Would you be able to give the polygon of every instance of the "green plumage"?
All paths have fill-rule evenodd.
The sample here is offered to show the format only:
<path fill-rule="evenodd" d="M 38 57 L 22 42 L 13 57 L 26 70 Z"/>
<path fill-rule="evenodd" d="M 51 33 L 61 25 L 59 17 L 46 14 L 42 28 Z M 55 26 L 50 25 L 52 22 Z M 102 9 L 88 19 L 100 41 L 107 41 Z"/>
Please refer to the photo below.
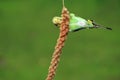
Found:
<path fill-rule="evenodd" d="M 92 21 L 94 20 L 87 20 L 83 18 L 75 16 L 75 14 L 71 13 L 70 14 L 70 19 L 69 26 L 69 30 L 70 32 L 74 32 L 82 29 L 87 29 L 98 28 L 102 28 L 110 30 L 113 30 L 111 28 L 105 27 L 99 25 L 94 22 Z M 54 17 L 53 20 L 52 20 L 55 25 L 60 27 L 60 25 L 62 21 L 62 17 Z"/>
<path fill-rule="evenodd" d="M 72 12 L 70 15 L 70 22 L 69 27 L 69 31 L 76 31 L 82 29 L 91 28 L 89 27 L 94 27 L 94 26 L 91 21 L 88 21 L 80 17 L 76 17 Z"/>

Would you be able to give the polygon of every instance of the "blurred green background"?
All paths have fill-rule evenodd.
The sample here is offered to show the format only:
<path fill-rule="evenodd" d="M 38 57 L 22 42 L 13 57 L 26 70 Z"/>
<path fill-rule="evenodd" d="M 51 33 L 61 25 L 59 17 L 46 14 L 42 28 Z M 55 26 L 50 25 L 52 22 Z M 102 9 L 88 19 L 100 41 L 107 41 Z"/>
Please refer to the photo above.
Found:
<path fill-rule="evenodd" d="M 62 4 L 61 0 L 0 0 L 0 80 L 45 80 L 48 72 L 48 68 L 51 60 L 52 52 L 53 54 L 55 44 L 59 34 L 59 30 L 52 23 L 52 17 L 61 15 Z M 69 34 L 64 48 L 61 56 L 61 60 L 58 68 L 57 73 L 55 80 L 120 80 L 120 0 L 65 0 L 65 4 L 69 10 L 77 15 L 87 19 L 94 19 L 97 23 L 113 28 L 113 30 L 111 31 L 99 29 L 88 30 L 84 30 L 74 33 Z"/>

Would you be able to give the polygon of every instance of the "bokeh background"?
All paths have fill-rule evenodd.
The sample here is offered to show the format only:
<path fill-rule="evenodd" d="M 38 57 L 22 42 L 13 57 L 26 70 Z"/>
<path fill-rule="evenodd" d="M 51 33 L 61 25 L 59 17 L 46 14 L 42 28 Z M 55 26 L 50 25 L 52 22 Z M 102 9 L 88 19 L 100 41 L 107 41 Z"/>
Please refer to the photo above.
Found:
<path fill-rule="evenodd" d="M 55 27 L 52 23 L 52 18 L 55 16 L 60 16 L 61 14 L 62 4 L 61 0 L 0 0 L 0 80 L 45 80 L 48 70 L 55 44 L 59 34 L 59 29 Z M 87 19 L 92 19 L 96 21 L 96 22 L 105 26 L 113 28 L 113 30 L 111 31 L 99 29 L 88 30 L 84 30 L 77 32 L 69 34 L 64 48 L 61 56 L 61 60 L 59 66 L 57 70 L 57 74 L 54 80 L 120 80 L 120 0 L 65 0 L 65 4 L 69 10 L 77 15 Z"/>

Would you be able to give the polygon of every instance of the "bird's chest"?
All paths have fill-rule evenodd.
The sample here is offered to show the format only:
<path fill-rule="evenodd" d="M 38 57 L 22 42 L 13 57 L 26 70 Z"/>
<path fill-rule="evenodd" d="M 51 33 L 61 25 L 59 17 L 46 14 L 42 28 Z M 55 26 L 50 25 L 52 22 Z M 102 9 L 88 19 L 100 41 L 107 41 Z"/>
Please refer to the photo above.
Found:
<path fill-rule="evenodd" d="M 86 21 L 78 21 L 77 23 L 76 21 L 76 26 L 83 27 L 87 26 L 86 25 Z"/>
<path fill-rule="evenodd" d="M 80 21 L 77 20 L 75 21 L 70 21 L 69 28 L 70 26 L 70 31 L 76 30 L 81 28 L 86 27 L 87 23 L 85 20 L 78 20 Z"/>

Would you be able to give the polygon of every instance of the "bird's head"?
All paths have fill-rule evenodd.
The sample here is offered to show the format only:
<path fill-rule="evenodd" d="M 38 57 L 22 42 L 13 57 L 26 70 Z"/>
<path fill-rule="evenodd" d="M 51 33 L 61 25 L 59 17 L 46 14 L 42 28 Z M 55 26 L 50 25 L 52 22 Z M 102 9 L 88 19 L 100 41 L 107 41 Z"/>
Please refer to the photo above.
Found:
<path fill-rule="evenodd" d="M 53 17 L 53 21 L 52 19 L 53 24 L 57 25 L 55 26 L 60 26 L 61 22 L 62 22 L 62 18 L 60 17 Z"/>

